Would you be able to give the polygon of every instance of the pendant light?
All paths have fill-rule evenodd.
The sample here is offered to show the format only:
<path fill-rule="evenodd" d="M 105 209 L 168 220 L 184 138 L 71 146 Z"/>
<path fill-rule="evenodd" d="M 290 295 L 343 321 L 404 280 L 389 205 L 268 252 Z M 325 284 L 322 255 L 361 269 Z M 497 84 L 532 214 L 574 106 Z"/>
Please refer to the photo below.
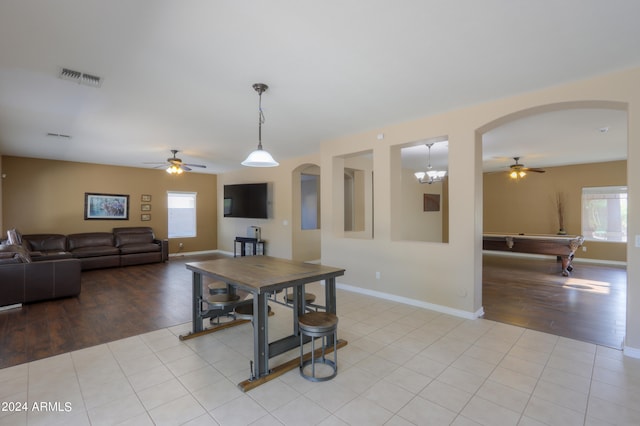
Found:
<path fill-rule="evenodd" d="M 428 143 L 426 145 L 428 149 L 428 157 L 427 172 L 416 172 L 415 175 L 417 179 L 420 183 L 426 183 L 431 184 L 435 182 L 443 181 L 446 175 L 446 171 L 433 170 L 431 164 L 431 148 L 434 143 Z"/>
<path fill-rule="evenodd" d="M 257 83 L 253 85 L 253 89 L 259 94 L 259 141 L 257 149 L 249 154 L 249 155 L 241 164 L 245 166 L 254 167 L 274 167 L 279 165 L 267 151 L 263 150 L 261 139 L 261 127 L 265 120 L 261 105 L 261 99 L 262 93 L 268 89 L 268 85 L 261 83 Z"/>

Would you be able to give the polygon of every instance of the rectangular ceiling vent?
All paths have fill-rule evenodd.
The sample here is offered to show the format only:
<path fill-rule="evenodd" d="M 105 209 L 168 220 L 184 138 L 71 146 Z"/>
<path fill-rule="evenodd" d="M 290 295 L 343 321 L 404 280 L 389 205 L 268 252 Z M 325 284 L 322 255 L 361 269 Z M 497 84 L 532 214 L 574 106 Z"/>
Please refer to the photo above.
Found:
<path fill-rule="evenodd" d="M 71 136 L 66 134 L 54 133 L 51 132 L 47 133 L 48 138 L 49 137 L 52 137 L 64 139 L 71 139 Z"/>
<path fill-rule="evenodd" d="M 73 70 L 66 68 L 61 68 L 59 75 L 59 78 L 92 87 L 99 88 L 103 82 L 101 77 Z"/>

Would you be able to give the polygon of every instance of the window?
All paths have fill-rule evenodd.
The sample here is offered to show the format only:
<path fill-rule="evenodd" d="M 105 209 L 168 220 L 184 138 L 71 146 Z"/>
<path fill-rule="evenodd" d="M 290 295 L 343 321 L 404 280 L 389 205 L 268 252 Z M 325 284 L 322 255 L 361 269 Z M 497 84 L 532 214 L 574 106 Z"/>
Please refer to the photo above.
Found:
<path fill-rule="evenodd" d="M 627 242 L 627 186 L 611 186 L 609 187 L 591 187 L 582 189 L 582 233 L 586 241 Z"/>
<path fill-rule="evenodd" d="M 196 199 L 197 193 L 189 192 L 168 192 L 168 238 L 189 237 L 196 237 Z"/>

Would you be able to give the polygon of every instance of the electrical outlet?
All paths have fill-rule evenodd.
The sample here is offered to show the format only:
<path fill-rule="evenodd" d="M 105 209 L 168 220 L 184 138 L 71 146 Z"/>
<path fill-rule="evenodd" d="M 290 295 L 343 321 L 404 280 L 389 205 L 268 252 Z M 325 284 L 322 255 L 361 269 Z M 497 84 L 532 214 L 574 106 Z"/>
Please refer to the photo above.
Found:
<path fill-rule="evenodd" d="M 376 279 L 379 279 L 377 280 L 381 279 L 381 274 L 380 272 L 376 272 L 375 275 Z"/>
<path fill-rule="evenodd" d="M 586 246 L 582 246 L 582 250 L 583 252 L 587 252 L 587 247 Z"/>
<path fill-rule="evenodd" d="M 183 242 L 179 243 L 178 247 L 181 249 L 183 248 L 183 243 L 181 243 Z"/>

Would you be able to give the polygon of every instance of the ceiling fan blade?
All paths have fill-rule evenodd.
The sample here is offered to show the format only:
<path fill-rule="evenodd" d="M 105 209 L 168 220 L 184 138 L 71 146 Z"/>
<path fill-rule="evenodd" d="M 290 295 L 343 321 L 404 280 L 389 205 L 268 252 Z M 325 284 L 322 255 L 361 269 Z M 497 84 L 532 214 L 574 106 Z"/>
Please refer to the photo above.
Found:
<path fill-rule="evenodd" d="M 188 165 L 183 164 L 179 167 L 183 170 L 186 171 L 191 171 L 192 169 L 188 167 L 186 166 Z"/>
<path fill-rule="evenodd" d="M 185 163 L 184 165 L 192 167 L 206 168 L 206 166 L 205 165 L 193 164 L 189 164 Z"/>
<path fill-rule="evenodd" d="M 541 173 L 545 173 L 546 171 L 546 170 L 538 168 L 523 168 L 522 170 L 529 172 Z"/>

